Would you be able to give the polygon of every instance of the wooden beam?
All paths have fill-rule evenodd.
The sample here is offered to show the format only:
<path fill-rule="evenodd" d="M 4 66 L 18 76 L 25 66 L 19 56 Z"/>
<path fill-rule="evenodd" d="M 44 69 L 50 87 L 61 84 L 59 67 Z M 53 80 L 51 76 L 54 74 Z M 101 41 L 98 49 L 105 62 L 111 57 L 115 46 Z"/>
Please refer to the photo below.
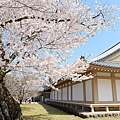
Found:
<path fill-rule="evenodd" d="M 113 101 L 116 102 L 117 102 L 117 94 L 116 91 L 117 93 L 116 89 L 115 78 L 115 74 L 113 73 L 111 73 L 111 78 L 112 90 Z"/>

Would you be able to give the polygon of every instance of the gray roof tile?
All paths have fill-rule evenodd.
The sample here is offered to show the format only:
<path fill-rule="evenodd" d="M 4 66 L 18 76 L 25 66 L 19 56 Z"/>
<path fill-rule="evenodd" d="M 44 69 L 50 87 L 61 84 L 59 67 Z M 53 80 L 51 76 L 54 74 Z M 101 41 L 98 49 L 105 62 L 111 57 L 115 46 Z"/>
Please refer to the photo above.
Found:
<path fill-rule="evenodd" d="M 113 68 L 120 68 L 120 63 L 112 62 L 106 62 L 98 61 L 100 62 L 95 61 L 93 62 L 91 62 L 91 64 L 101 66 Z"/>

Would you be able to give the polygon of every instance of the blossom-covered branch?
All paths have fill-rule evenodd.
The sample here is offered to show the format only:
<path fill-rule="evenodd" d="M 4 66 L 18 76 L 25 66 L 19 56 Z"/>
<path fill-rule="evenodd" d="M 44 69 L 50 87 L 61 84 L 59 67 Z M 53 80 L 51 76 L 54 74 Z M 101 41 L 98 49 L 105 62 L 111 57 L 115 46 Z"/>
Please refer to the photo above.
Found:
<path fill-rule="evenodd" d="M 75 76 L 75 73 L 83 73 L 89 65 L 84 65 L 89 63 L 80 59 L 78 60 L 77 65 L 80 67 L 75 67 L 75 64 L 70 67 L 61 67 L 62 63 L 70 58 L 75 49 L 79 49 L 81 44 L 82 45 L 87 43 L 88 38 L 92 37 L 98 33 L 99 31 L 108 29 L 114 26 L 118 19 L 113 13 L 120 9 L 115 6 L 100 6 L 98 3 L 94 6 L 88 6 L 80 1 L 77 2 L 73 0 L 49 0 L 51 1 L 45 0 L 4 0 L 0 2 L 0 32 L 1 36 L 0 43 L 0 66 L 1 81 L 2 79 L 2 74 L 5 74 L 13 70 L 16 71 L 20 71 L 27 72 L 31 74 L 37 74 L 45 79 L 50 77 L 56 79 L 67 74 L 67 76 Z M 91 8 L 94 7 L 94 10 Z"/>

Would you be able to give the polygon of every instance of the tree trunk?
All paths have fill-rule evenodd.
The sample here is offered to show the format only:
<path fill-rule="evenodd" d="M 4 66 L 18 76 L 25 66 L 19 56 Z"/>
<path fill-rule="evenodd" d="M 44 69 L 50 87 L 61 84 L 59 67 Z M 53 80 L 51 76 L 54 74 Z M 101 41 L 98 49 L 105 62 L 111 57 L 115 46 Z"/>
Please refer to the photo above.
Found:
<path fill-rule="evenodd" d="M 21 100 L 20 98 L 19 103 L 22 104 L 22 99 Z"/>
<path fill-rule="evenodd" d="M 3 83 L 0 83 L 0 120 L 23 120 L 20 106 L 18 102 L 14 100 L 12 96 L 11 96 L 9 92 Z"/>

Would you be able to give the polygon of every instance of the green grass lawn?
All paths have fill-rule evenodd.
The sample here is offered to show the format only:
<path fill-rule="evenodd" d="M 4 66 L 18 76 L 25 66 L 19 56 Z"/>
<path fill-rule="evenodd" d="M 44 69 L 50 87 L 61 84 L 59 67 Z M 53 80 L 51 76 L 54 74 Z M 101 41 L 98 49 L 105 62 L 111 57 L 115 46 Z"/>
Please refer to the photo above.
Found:
<path fill-rule="evenodd" d="M 79 120 L 81 119 L 74 116 L 75 115 L 70 115 L 58 109 L 52 107 L 45 104 L 22 104 L 21 106 L 24 120 Z"/>
<path fill-rule="evenodd" d="M 50 106 L 45 104 L 22 104 L 21 106 L 24 120 L 85 120 L 81 118 L 79 118 L 73 115 L 67 114 L 69 113 L 63 112 L 63 111 Z M 112 117 L 104 118 L 94 118 L 84 119 L 86 120 L 120 120 L 120 116 L 116 117 Z"/>

